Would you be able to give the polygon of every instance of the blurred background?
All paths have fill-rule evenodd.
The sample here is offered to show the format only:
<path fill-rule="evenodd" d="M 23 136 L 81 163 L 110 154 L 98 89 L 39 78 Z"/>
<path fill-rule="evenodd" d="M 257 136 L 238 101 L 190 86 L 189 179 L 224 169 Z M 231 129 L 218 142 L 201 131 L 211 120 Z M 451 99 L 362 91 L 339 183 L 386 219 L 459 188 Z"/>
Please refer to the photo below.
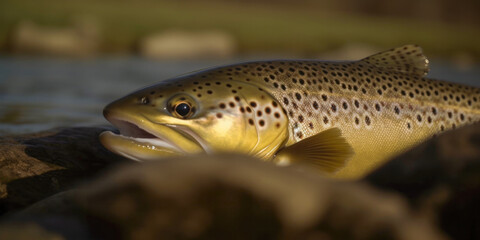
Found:
<path fill-rule="evenodd" d="M 0 0 L 0 135 L 32 132 L 60 126 L 107 124 L 101 113 L 104 106 L 111 101 L 137 89 L 177 75 L 203 68 L 251 60 L 297 58 L 327 60 L 354 60 L 393 47 L 414 43 L 422 46 L 431 63 L 430 77 L 477 86 L 480 86 L 480 1 L 476 0 L 325 0 L 321 1 L 305 0 L 128 0 Z"/>

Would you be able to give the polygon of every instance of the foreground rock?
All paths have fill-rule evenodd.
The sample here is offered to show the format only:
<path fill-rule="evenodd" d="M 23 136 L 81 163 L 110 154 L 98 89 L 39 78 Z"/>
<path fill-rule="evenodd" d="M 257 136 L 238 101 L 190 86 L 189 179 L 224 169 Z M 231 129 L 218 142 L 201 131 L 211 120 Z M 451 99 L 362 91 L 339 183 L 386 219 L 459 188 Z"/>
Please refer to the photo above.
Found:
<path fill-rule="evenodd" d="M 25 135 L 0 138 L 0 215 L 8 211 L 20 209 L 29 205 L 39 200 L 72 187 L 83 180 L 95 176 L 109 165 L 126 160 L 111 153 L 102 147 L 98 139 L 98 134 L 111 128 L 93 127 L 91 128 L 77 128 L 61 129 Z"/>
<path fill-rule="evenodd" d="M 16 222 L 3 223 L 12 225 L 31 221 L 55 234 L 60 234 L 68 239 L 79 235 L 74 229 L 87 229 L 82 235 L 102 239 L 307 239 L 445 239 L 431 225 L 411 214 L 402 199 L 392 195 L 379 192 L 362 184 L 332 182 L 313 173 L 286 168 L 281 168 L 247 157 L 235 155 L 217 155 L 213 156 L 194 156 L 128 166 L 120 169 L 78 190 L 74 190 L 57 195 L 36 204 L 24 211 L 15 218 Z M 67 229 L 73 229 L 71 233 Z"/>
<path fill-rule="evenodd" d="M 0 239 L 17 239 L 21 236 L 25 239 L 212 239 L 273 239 L 445 239 L 444 232 L 453 239 L 476 239 L 480 238 L 480 134 L 480 123 L 443 134 L 394 159 L 359 182 L 338 182 L 323 178 L 316 173 L 292 168 L 280 168 L 249 157 L 234 155 L 192 156 L 136 165 L 105 150 L 98 141 L 98 134 L 108 128 L 73 128 L 0 139 L 0 187 L 2 211 L 18 210 L 35 203 L 26 209 L 5 215 L 0 226 Z M 126 162 L 131 163 L 79 188 L 73 188 L 80 182 L 101 175 L 107 167 Z M 35 202 L 49 196 L 46 200 Z"/>
<path fill-rule="evenodd" d="M 365 181 L 379 188 L 400 193 L 406 197 L 415 211 L 426 213 L 446 232 L 454 239 L 480 239 L 480 123 L 443 134 L 429 141 L 394 159 L 376 171 L 366 177 Z"/>
<path fill-rule="evenodd" d="M 149 58 L 172 59 L 194 59 L 217 58 L 221 58 L 232 57 L 236 50 L 236 43 L 232 36 L 222 32 L 217 31 L 195 32 L 188 32 L 176 30 L 177 31 L 166 31 L 162 33 L 153 34 L 142 39 L 139 46 L 141 56 L 149 57 Z"/>

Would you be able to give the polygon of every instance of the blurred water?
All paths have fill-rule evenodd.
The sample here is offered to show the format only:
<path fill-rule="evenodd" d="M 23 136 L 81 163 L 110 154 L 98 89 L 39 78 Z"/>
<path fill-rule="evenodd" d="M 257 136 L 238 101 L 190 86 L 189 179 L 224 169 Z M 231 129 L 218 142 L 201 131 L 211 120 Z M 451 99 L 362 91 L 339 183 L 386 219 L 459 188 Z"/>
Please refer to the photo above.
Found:
<path fill-rule="evenodd" d="M 102 117 L 102 109 L 106 104 L 135 90 L 168 78 L 196 70 L 209 67 L 255 59 L 235 59 L 223 61 L 152 61 L 133 57 L 125 58 L 85 60 L 32 59 L 2 57 L 0 61 L 0 135 L 25 133 L 38 131 L 61 126 L 88 126 L 109 123 Z M 480 86 L 480 64 L 463 70 L 441 61 L 432 61 L 431 70 L 429 77 L 476 86 Z"/>

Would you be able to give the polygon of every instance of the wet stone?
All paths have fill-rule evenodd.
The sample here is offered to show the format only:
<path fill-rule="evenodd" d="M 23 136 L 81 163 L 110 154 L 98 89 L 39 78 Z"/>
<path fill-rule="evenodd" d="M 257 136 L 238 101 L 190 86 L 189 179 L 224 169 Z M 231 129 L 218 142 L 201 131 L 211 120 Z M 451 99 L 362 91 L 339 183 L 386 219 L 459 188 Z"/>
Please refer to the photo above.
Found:
<path fill-rule="evenodd" d="M 21 209 L 37 201 L 61 191 L 69 189 L 85 180 L 93 177 L 104 171 L 109 166 L 121 162 L 131 162 L 104 149 L 97 137 L 101 132 L 114 129 L 109 127 L 80 127 L 51 130 L 38 133 L 13 136 L 5 136 L 0 138 L 0 215 L 9 211 Z"/>
<path fill-rule="evenodd" d="M 65 224 L 53 225 L 44 219 L 53 217 L 64 219 L 74 230 L 83 229 L 83 236 L 92 236 L 96 239 L 198 239 L 444 239 L 443 235 L 433 226 L 410 212 L 406 203 L 398 196 L 378 191 L 362 183 L 350 182 L 338 182 L 327 179 L 305 169 L 283 168 L 249 157 L 229 154 L 222 155 L 178 157 L 155 162 L 124 166 L 76 189 L 60 193 L 40 202 L 9 218 L 7 222 L 12 221 L 20 222 L 31 221 L 55 233 L 68 237 L 75 233 L 65 231 Z"/>

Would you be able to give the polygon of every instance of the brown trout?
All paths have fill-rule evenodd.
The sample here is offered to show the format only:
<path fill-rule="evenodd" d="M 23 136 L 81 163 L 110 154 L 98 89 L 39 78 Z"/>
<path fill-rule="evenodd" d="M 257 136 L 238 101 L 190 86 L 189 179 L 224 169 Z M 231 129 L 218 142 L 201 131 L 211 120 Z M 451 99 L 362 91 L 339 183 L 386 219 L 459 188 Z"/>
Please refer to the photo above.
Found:
<path fill-rule="evenodd" d="M 359 61 L 329 62 L 307 60 L 297 61 L 287 60 L 251 62 L 214 68 L 170 79 L 135 92 L 108 105 L 103 112 L 105 116 L 121 133 L 103 132 L 100 137 L 102 144 L 111 151 L 139 161 L 160 159 L 165 156 L 196 153 L 233 152 L 245 153 L 281 165 L 300 163 L 314 166 L 324 172 L 340 178 L 359 178 L 391 157 L 438 133 L 480 120 L 480 88 L 471 87 L 424 78 L 428 71 L 428 60 L 417 45 L 407 45 L 367 57 Z"/>

